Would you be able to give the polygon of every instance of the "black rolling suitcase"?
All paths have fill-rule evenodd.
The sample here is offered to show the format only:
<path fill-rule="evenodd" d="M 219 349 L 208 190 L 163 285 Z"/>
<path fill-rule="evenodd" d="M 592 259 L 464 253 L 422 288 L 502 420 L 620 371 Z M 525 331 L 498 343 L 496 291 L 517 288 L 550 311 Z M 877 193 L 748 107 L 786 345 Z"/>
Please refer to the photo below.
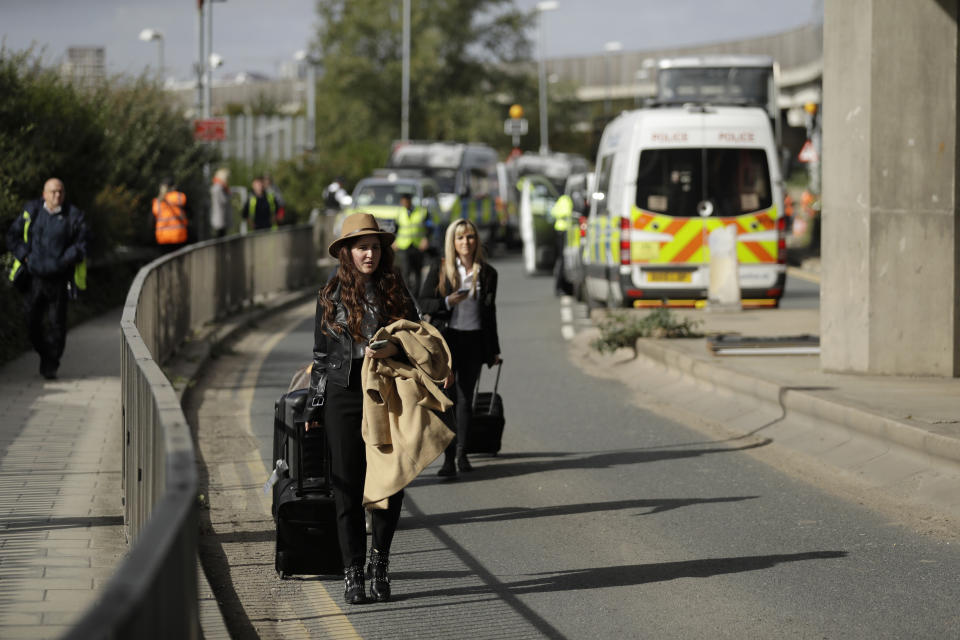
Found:
<path fill-rule="evenodd" d="M 497 365 L 497 370 L 495 382 L 492 392 L 479 392 L 481 376 L 478 376 L 473 398 L 472 415 L 467 437 L 467 453 L 484 453 L 495 455 L 500 451 L 503 431 L 505 422 L 502 398 L 497 392 L 502 365 L 502 362 Z"/>
<path fill-rule="evenodd" d="M 330 451 L 323 427 L 306 431 L 304 423 L 298 419 L 305 407 L 308 389 L 298 389 L 282 395 L 275 404 L 273 459 L 285 461 L 287 468 L 273 487 L 273 514 L 276 525 L 275 568 L 281 579 L 294 574 L 342 575 L 343 568 L 336 527 L 336 510 L 333 497 L 330 464 Z"/>

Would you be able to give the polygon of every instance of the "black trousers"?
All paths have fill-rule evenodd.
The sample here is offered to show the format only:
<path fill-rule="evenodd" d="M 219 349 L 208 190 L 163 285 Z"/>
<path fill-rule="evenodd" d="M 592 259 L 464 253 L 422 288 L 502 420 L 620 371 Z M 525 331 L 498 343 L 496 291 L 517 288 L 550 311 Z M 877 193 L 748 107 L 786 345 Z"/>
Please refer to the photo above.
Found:
<path fill-rule="evenodd" d="M 423 252 L 413 245 L 409 249 L 399 250 L 396 253 L 397 262 L 405 282 L 411 292 L 418 293 L 420 289 L 421 279 L 421 275 L 423 264 Z"/>
<path fill-rule="evenodd" d="M 32 276 L 30 288 L 24 300 L 24 312 L 29 338 L 33 347 L 40 356 L 42 368 L 56 370 L 59 366 L 64 349 L 67 329 L 67 306 L 68 302 L 67 281 L 61 278 L 45 278 Z"/>
<path fill-rule="evenodd" d="M 332 466 L 333 490 L 337 513 L 337 526 L 344 567 L 363 564 L 366 554 L 366 535 L 364 509 L 362 501 L 366 468 L 365 445 L 361 435 L 362 405 L 361 370 L 363 359 L 354 359 L 351 364 L 351 373 L 348 387 L 344 389 L 335 384 L 327 384 L 324 406 L 324 423 L 332 456 Z M 387 509 L 371 509 L 373 548 L 388 554 L 399 520 L 403 498 L 402 490 L 389 498 Z"/>
<path fill-rule="evenodd" d="M 453 455 L 457 446 L 466 447 L 468 440 L 468 432 L 472 414 L 472 405 L 475 386 L 483 364 L 482 330 L 466 331 L 447 329 L 445 338 L 451 351 L 455 384 L 445 391 L 454 402 L 455 428 L 456 436 L 444 453 L 448 456 Z"/>
<path fill-rule="evenodd" d="M 568 285 L 563 270 L 563 263 L 564 257 L 563 253 L 566 246 L 566 241 L 567 231 L 555 231 L 555 249 L 556 255 L 554 267 L 555 287 L 555 294 L 566 293 Z"/>

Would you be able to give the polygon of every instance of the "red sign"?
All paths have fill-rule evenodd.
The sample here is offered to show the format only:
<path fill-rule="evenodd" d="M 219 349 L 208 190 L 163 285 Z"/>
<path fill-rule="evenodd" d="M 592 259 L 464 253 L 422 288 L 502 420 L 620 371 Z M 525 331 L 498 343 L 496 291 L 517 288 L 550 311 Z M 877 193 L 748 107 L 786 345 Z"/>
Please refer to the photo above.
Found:
<path fill-rule="evenodd" d="M 798 155 L 798 160 L 803 163 L 819 162 L 819 157 L 811 141 L 807 140 Z"/>
<path fill-rule="evenodd" d="M 194 120 L 194 136 L 195 140 L 204 141 L 221 141 L 226 140 L 226 123 L 225 119 L 219 118 L 213 118 L 211 119 L 200 119 Z"/>

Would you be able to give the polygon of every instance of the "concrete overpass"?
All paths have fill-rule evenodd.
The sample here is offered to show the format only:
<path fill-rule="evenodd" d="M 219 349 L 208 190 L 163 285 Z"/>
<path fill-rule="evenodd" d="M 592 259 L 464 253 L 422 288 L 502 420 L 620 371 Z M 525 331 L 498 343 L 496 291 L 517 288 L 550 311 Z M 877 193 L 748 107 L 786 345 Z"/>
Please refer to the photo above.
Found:
<path fill-rule="evenodd" d="M 575 87 L 574 98 L 582 102 L 598 102 L 610 99 L 619 101 L 633 99 L 637 101 L 654 96 L 655 86 L 646 69 L 657 58 L 711 54 L 742 54 L 771 56 L 780 65 L 780 106 L 782 110 L 799 109 L 807 102 L 820 103 L 823 68 L 823 25 L 815 24 L 763 37 L 685 47 L 649 50 L 628 50 L 584 56 L 547 59 L 545 63 L 548 77 L 563 85 Z"/>

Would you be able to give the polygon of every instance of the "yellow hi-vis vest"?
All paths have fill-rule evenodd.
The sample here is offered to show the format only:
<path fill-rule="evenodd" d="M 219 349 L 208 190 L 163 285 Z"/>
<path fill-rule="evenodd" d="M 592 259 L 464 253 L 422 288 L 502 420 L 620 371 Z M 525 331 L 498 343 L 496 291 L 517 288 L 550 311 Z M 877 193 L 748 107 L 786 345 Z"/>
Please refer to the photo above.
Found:
<path fill-rule="evenodd" d="M 465 218 L 472 222 L 478 227 L 490 225 L 492 221 L 492 201 L 488 196 L 481 199 L 469 199 L 467 213 Z"/>
<path fill-rule="evenodd" d="M 272 192 L 266 191 L 265 193 L 272 216 L 275 216 L 277 212 L 277 206 L 275 198 Z M 251 194 L 249 199 L 248 212 L 251 222 L 254 217 L 258 198 L 255 194 Z"/>
<path fill-rule="evenodd" d="M 79 290 L 86 290 L 87 264 L 86 259 L 75 265 L 74 274 L 74 282 Z M 24 243 L 28 243 L 29 239 L 28 231 L 31 223 L 31 217 L 28 211 L 24 211 L 22 215 L 25 221 L 23 235 Z M 24 265 L 15 257 L 8 277 L 11 283 L 15 280 L 16 274 Z"/>
<path fill-rule="evenodd" d="M 481 209 L 480 214 L 480 222 L 484 225 L 490 225 L 493 221 L 493 213 L 492 198 L 486 195 L 480 202 Z"/>
<path fill-rule="evenodd" d="M 554 219 L 554 230 L 561 232 L 565 232 L 571 226 L 573 207 L 572 198 L 568 195 L 562 195 L 556 202 L 551 210 L 551 214 Z"/>
<path fill-rule="evenodd" d="M 427 237 L 426 225 L 427 211 L 425 207 L 418 207 L 409 212 L 404 208 L 397 217 L 397 225 L 396 246 L 398 250 L 404 250 L 413 247 L 418 247 L 421 240 Z"/>

